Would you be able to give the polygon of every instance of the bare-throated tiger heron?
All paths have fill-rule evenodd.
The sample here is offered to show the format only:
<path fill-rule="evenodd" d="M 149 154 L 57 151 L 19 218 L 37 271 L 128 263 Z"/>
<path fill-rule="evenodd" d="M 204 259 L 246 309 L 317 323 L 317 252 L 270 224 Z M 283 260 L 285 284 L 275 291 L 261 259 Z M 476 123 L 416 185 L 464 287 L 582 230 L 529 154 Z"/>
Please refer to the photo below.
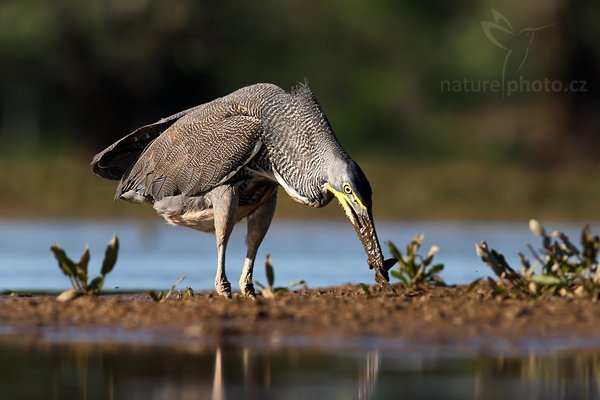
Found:
<path fill-rule="evenodd" d="M 389 278 L 386 271 L 395 263 L 394 259 L 384 261 L 372 218 L 372 190 L 364 173 L 343 149 L 335 136 L 323 111 L 308 84 L 303 83 L 289 93 L 272 84 L 257 84 L 242 88 L 228 95 L 141 127 L 97 154 L 92 162 L 94 172 L 104 178 L 120 180 L 115 197 L 137 203 L 151 203 L 156 211 L 170 224 L 187 226 L 204 232 L 215 231 L 218 253 L 218 264 L 215 285 L 218 295 L 231 297 L 231 286 L 225 274 L 225 256 L 228 239 L 235 223 L 247 217 L 247 255 L 239 283 L 242 294 L 248 297 L 255 297 L 252 276 L 256 253 L 271 223 L 276 204 L 277 188 L 280 184 L 295 201 L 316 207 L 326 206 L 334 197 L 339 201 L 363 244 L 370 267 L 376 269 L 376 279 L 384 285 Z"/>

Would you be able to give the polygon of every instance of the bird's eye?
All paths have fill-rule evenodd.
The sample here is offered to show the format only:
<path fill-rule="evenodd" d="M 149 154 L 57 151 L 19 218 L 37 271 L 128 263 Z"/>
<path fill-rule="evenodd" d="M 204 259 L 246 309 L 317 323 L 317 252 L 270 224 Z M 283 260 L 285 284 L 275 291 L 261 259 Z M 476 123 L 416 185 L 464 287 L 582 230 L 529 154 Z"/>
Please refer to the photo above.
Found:
<path fill-rule="evenodd" d="M 352 193 L 352 189 L 349 184 L 344 184 L 343 186 L 343 190 L 346 194 L 350 194 Z"/>

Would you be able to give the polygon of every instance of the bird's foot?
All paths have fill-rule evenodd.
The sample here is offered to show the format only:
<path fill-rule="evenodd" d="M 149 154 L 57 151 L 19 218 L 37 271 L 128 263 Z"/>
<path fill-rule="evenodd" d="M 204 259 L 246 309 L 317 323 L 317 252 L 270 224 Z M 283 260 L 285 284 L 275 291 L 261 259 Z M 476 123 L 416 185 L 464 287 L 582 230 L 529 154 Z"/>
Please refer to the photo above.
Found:
<path fill-rule="evenodd" d="M 226 282 L 215 283 L 217 284 L 215 286 L 218 296 L 223 298 L 230 299 L 232 298 L 231 287 L 230 283 L 226 281 Z"/>
<path fill-rule="evenodd" d="M 389 275 L 387 271 L 385 269 L 375 268 L 375 278 L 376 282 L 380 285 L 383 290 L 389 294 L 395 294 L 395 290 L 393 288 L 389 283 Z"/>
<path fill-rule="evenodd" d="M 243 296 L 244 297 L 252 300 L 256 300 L 256 293 L 254 287 L 255 286 L 251 283 L 249 284 L 244 284 L 240 286 L 241 292 Z"/>

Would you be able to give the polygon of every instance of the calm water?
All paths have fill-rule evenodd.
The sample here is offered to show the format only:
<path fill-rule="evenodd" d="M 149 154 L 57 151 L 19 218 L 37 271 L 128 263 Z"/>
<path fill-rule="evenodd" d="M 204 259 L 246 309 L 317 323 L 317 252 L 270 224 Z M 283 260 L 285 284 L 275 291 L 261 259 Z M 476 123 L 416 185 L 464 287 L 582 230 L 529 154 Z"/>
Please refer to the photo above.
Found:
<path fill-rule="evenodd" d="M 371 338 L 325 341 L 301 337 L 286 337 L 275 340 L 250 338 L 233 341 L 223 338 L 168 338 L 149 331 L 135 332 L 116 330 L 40 329 L 29 332 L 19 332 L 6 325 L 0 327 L 0 399 L 367 399 L 577 399 L 600 398 L 600 336 L 580 342 L 532 341 L 524 337 L 520 343 L 509 343 L 500 338 L 486 338 L 468 343 L 419 346 L 410 343 Z M 108 277 L 105 287 L 125 289 L 167 288 L 182 275 L 188 275 L 185 284 L 197 290 L 212 289 L 216 259 L 213 236 L 157 223 L 134 221 L 36 221 L 4 220 L 0 223 L 0 290 L 59 290 L 68 288 L 68 281 L 60 272 L 49 250 L 50 244 L 58 243 L 77 259 L 87 242 L 92 250 L 91 272 L 97 272 L 107 241 L 114 232 L 122 239 L 118 265 Z M 264 282 L 263 258 L 267 252 L 272 253 L 278 285 L 304 279 L 311 286 L 337 285 L 347 282 L 372 282 L 372 272 L 368 270 L 362 248 L 351 226 L 344 222 L 279 222 L 272 226 L 258 256 L 256 278 Z M 437 259 L 447 266 L 441 275 L 448 283 L 465 283 L 490 274 L 475 255 L 472 244 L 483 240 L 504 253 L 510 262 L 516 262 L 516 252 L 524 249 L 526 242 L 538 244 L 525 225 L 422 223 L 379 223 L 379 238 L 403 246 L 418 232 L 426 233 L 425 250 L 434 243 L 442 247 Z M 228 273 L 233 283 L 237 281 L 245 253 L 243 227 L 237 227 L 231 240 L 228 256 Z M 560 229 L 577 238 L 580 226 L 548 226 L 547 229 Z"/>
<path fill-rule="evenodd" d="M 536 351 L 526 347 L 502 352 L 458 349 L 446 346 L 416 348 L 386 343 L 286 345 L 249 340 L 238 344 L 199 342 L 174 347 L 138 345 L 88 343 L 85 339 L 65 344 L 59 335 L 50 334 L 36 340 L 16 339 L 10 336 L 0 336 L 0 394 L 7 399 L 269 399 L 575 399 L 595 398 L 599 395 L 600 373 L 600 351 L 570 350 Z"/>
<path fill-rule="evenodd" d="M 0 220 L 0 290 L 59 290 L 68 288 L 68 281 L 59 271 L 49 247 L 57 241 L 72 258 L 78 259 L 86 244 L 90 245 L 92 256 L 90 271 L 96 273 L 104 253 L 104 247 L 114 232 L 120 237 L 121 249 L 115 270 L 108 276 L 105 287 L 126 289 L 167 288 L 182 275 L 188 276 L 184 284 L 196 290 L 213 289 L 216 261 L 216 253 L 213 235 L 178 227 L 171 227 L 159 222 L 121 221 L 94 221 Z M 338 285 L 345 283 L 372 282 L 373 274 L 368 268 L 362 247 L 351 225 L 345 221 L 323 222 L 278 221 L 274 223 L 260 249 L 257 259 L 255 278 L 264 282 L 264 257 L 268 252 L 272 255 L 276 273 L 276 283 L 282 286 L 302 279 L 310 286 Z M 474 254 L 474 243 L 484 240 L 505 254 L 508 260 L 516 262 L 516 251 L 525 251 L 525 244 L 539 242 L 529 232 L 526 223 L 517 225 L 497 224 L 445 224 L 424 222 L 420 223 L 378 223 L 380 241 L 390 240 L 403 247 L 416 233 L 425 232 L 424 254 L 433 243 L 442 248 L 436 259 L 446 265 L 442 277 L 449 283 L 466 283 L 491 273 Z M 245 226 L 239 224 L 234 231 L 228 250 L 227 268 L 228 276 L 236 288 L 245 253 Z M 578 238 L 580 226 L 552 226 L 547 229 L 560 229 Z"/>

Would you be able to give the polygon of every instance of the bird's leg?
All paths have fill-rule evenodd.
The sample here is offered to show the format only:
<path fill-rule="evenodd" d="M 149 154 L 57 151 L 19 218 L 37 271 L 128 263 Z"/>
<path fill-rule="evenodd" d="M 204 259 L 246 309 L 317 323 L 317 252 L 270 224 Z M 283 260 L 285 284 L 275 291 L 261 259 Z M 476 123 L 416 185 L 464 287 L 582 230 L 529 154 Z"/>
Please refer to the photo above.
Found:
<path fill-rule="evenodd" d="M 253 271 L 256 254 L 259 247 L 263 240 L 272 220 L 276 206 L 277 192 L 275 188 L 272 196 L 253 213 L 248 216 L 247 227 L 247 253 L 239 283 L 241 292 L 244 297 L 255 299 L 256 296 L 253 281 Z"/>
<path fill-rule="evenodd" d="M 231 299 L 231 286 L 227 279 L 225 268 L 225 259 L 227 244 L 235 222 L 235 216 L 239 201 L 239 194 L 233 186 L 227 185 L 214 189 L 212 193 L 215 231 L 218 255 L 218 260 L 217 271 L 215 281 L 215 287 L 218 295 Z"/>

